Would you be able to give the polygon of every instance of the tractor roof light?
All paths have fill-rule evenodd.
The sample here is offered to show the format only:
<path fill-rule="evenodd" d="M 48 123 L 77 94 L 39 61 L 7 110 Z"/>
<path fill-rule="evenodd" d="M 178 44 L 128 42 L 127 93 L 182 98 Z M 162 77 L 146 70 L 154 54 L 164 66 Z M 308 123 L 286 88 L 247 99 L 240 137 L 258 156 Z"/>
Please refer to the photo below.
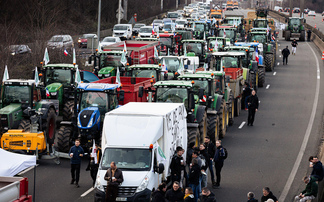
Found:
<path fill-rule="evenodd" d="M 154 75 L 150 76 L 153 78 L 154 78 Z"/>
<path fill-rule="evenodd" d="M 44 75 L 41 73 L 39 73 L 39 77 L 42 77 Z"/>
<path fill-rule="evenodd" d="M 214 76 L 214 73 L 211 73 L 211 76 Z"/>
<path fill-rule="evenodd" d="M 152 79 L 151 78 L 150 83 L 153 83 L 155 81 Z"/>
<path fill-rule="evenodd" d="M 159 63 L 160 68 L 161 67 L 161 63 Z"/>
<path fill-rule="evenodd" d="M 149 149 L 152 150 L 153 148 L 153 144 L 150 144 Z"/>
<path fill-rule="evenodd" d="M 96 52 L 98 52 L 98 49 L 96 49 Z"/>
<path fill-rule="evenodd" d="M 43 63 L 44 62 L 40 62 L 41 66 Z"/>
<path fill-rule="evenodd" d="M 191 81 L 191 84 L 195 84 L 195 82 L 193 81 Z"/>

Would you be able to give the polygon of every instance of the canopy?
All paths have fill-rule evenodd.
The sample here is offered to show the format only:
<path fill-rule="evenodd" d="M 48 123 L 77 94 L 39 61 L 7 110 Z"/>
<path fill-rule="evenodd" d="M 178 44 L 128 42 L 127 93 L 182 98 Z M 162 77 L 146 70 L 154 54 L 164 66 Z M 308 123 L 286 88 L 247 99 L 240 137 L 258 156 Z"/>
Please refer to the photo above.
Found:
<path fill-rule="evenodd" d="M 22 171 L 32 166 L 36 166 L 36 156 L 18 154 L 6 151 L 0 148 L 0 176 L 3 176 L 12 177 Z"/>

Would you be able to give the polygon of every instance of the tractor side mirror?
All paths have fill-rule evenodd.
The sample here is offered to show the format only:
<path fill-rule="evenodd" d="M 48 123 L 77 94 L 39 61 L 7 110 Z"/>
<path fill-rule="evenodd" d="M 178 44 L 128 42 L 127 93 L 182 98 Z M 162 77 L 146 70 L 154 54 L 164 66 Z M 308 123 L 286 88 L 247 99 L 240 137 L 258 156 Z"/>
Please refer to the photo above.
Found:
<path fill-rule="evenodd" d="M 144 91 L 144 87 L 142 86 L 139 87 L 139 92 L 138 97 L 142 98 L 143 96 Z"/>
<path fill-rule="evenodd" d="M 92 57 L 91 55 L 88 59 L 88 64 L 91 64 L 92 62 Z"/>
<path fill-rule="evenodd" d="M 229 83 L 230 81 L 230 76 L 226 76 L 226 83 Z"/>
<path fill-rule="evenodd" d="M 199 99 L 203 99 L 204 94 L 204 90 L 205 89 L 201 88 L 199 90 Z"/>
<path fill-rule="evenodd" d="M 160 163 L 156 169 L 155 171 L 159 174 L 162 174 L 164 170 L 164 164 L 162 163 Z"/>
<path fill-rule="evenodd" d="M 289 22 L 288 21 L 287 17 L 285 20 L 285 23 Z"/>
<path fill-rule="evenodd" d="M 132 63 L 132 58 L 131 57 L 127 57 L 127 62 L 130 66 Z"/>
<path fill-rule="evenodd" d="M 304 23 L 306 23 L 306 19 L 304 19 Z"/>
<path fill-rule="evenodd" d="M 84 80 L 84 73 L 85 72 L 81 71 L 80 72 L 81 81 Z"/>
<path fill-rule="evenodd" d="M 195 104 L 194 95 L 193 93 L 190 93 L 189 98 L 189 106 L 190 110 L 195 108 Z"/>
<path fill-rule="evenodd" d="M 119 95 L 119 101 L 124 101 L 124 92 L 125 94 L 124 90 L 120 90 Z"/>

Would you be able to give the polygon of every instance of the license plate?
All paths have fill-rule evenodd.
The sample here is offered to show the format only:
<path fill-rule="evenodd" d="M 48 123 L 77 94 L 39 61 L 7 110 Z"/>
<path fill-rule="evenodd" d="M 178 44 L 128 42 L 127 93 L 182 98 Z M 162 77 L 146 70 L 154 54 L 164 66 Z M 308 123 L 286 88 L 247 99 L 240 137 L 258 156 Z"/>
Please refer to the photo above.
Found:
<path fill-rule="evenodd" d="M 127 198 L 118 197 L 117 196 L 116 201 L 127 201 Z"/>

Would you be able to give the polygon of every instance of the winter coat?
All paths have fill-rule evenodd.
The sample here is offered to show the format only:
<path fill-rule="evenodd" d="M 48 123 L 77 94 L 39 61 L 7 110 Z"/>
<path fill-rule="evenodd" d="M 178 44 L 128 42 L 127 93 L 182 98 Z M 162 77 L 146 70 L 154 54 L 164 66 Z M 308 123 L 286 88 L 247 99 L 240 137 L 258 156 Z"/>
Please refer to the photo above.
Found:
<path fill-rule="evenodd" d="M 205 195 L 201 195 L 200 200 L 200 202 L 216 202 L 216 198 L 214 193 L 212 192 L 211 191 L 210 195 L 206 196 Z"/>
<path fill-rule="evenodd" d="M 258 202 L 258 200 L 254 198 L 250 199 L 246 202 Z"/>
<path fill-rule="evenodd" d="M 182 156 L 179 157 L 178 155 L 174 155 L 171 161 L 170 167 L 171 171 L 171 175 L 174 175 L 181 176 L 181 170 L 185 169 L 184 168 L 183 164 L 182 166 L 181 164 L 181 160 L 184 160 Z"/>
<path fill-rule="evenodd" d="M 183 202 L 184 200 L 184 194 L 180 189 L 180 188 L 176 191 L 172 190 L 174 189 L 172 187 L 171 189 L 167 191 L 165 197 L 168 202 Z"/>
<path fill-rule="evenodd" d="M 184 199 L 184 202 L 195 202 L 195 199 L 193 194 L 192 194 L 188 196 Z"/>
<path fill-rule="evenodd" d="M 158 189 L 154 191 L 152 195 L 152 202 L 165 202 L 165 192 L 161 191 Z"/>
<path fill-rule="evenodd" d="M 319 161 L 313 165 L 313 169 L 311 175 L 312 176 L 316 177 L 318 181 L 322 181 L 323 179 L 323 173 L 324 175 L 323 171 L 324 172 L 322 163 Z"/>
<path fill-rule="evenodd" d="M 216 148 L 214 144 L 211 142 L 210 141 L 207 145 L 206 143 L 204 144 L 208 154 L 209 158 L 208 160 L 210 160 L 211 157 L 212 159 L 215 153 Z"/>
<path fill-rule="evenodd" d="M 318 184 L 316 182 L 316 178 L 314 177 L 310 177 L 310 179 L 309 183 L 307 183 L 305 190 L 302 191 L 302 194 L 306 196 L 312 196 L 316 197 L 318 192 Z"/>
<path fill-rule="evenodd" d="M 109 168 L 106 173 L 104 179 L 109 182 L 106 183 L 109 185 L 118 186 L 119 184 L 123 182 L 123 175 L 121 170 L 117 168 L 114 174 L 114 176 L 112 176 L 112 172 L 111 168 Z M 115 177 L 117 181 L 113 182 L 112 179 L 112 177 Z"/>
<path fill-rule="evenodd" d="M 73 164 L 81 164 L 81 158 L 80 154 L 84 154 L 84 151 L 82 147 L 80 146 L 78 146 L 78 147 L 74 145 L 75 146 L 72 146 L 69 152 L 69 154 L 73 153 L 73 157 L 70 159 L 70 163 Z"/>
<path fill-rule="evenodd" d="M 203 162 L 204 160 L 205 162 L 205 166 L 200 167 L 202 168 L 200 169 L 205 170 L 208 168 L 209 162 L 209 156 L 206 149 L 202 150 L 200 150 L 200 156 Z"/>
<path fill-rule="evenodd" d="M 199 183 L 199 178 L 201 174 L 201 170 L 199 166 L 200 165 L 195 164 L 193 165 L 192 166 L 189 172 L 190 172 L 189 175 L 189 184 L 191 184 L 198 185 Z"/>
<path fill-rule="evenodd" d="M 247 100 L 249 108 L 258 109 L 259 103 L 258 97 L 255 95 L 253 96 L 252 94 Z"/>
<path fill-rule="evenodd" d="M 286 48 L 282 50 L 282 54 L 284 57 L 288 57 L 290 54 L 290 52 L 288 48 Z"/>
<path fill-rule="evenodd" d="M 217 163 L 223 163 L 224 159 L 222 158 L 225 156 L 225 152 L 222 146 L 218 146 L 220 147 L 217 147 L 214 157 L 214 162 Z"/>
<path fill-rule="evenodd" d="M 276 202 L 279 200 L 274 196 L 272 192 L 270 190 L 270 193 L 266 196 L 263 195 L 261 198 L 261 202 L 265 202 L 269 199 L 272 199 Z"/>

